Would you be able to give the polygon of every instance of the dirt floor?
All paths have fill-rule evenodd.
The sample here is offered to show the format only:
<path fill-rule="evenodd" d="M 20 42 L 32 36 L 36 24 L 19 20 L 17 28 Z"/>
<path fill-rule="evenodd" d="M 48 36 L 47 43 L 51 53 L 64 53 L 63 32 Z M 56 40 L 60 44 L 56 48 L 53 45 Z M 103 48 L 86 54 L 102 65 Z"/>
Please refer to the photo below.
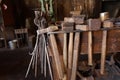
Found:
<path fill-rule="evenodd" d="M 29 56 L 29 49 L 27 48 L 22 48 L 20 49 L 11 50 L 7 49 L 0 49 L 0 80 L 44 80 L 42 76 L 43 75 L 38 75 L 36 79 L 34 76 L 34 73 L 31 69 L 30 73 L 27 78 L 25 78 L 25 74 L 27 70 L 27 69 L 31 56 Z"/>

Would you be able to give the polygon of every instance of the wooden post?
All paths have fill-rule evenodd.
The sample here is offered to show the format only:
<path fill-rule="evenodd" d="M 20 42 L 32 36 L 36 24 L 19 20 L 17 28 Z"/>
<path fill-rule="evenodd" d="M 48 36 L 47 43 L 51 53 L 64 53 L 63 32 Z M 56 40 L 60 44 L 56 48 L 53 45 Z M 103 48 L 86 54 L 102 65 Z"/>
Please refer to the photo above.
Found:
<path fill-rule="evenodd" d="M 107 31 L 105 30 L 104 29 L 103 34 L 102 44 L 102 48 L 101 51 L 102 49 L 101 56 L 101 68 L 100 72 L 103 76 L 105 68 L 105 63 L 106 51 L 106 47 L 107 35 Z"/>
<path fill-rule="evenodd" d="M 79 51 L 79 47 L 80 39 L 80 32 L 76 32 L 75 35 L 75 41 L 74 46 L 73 59 L 72 67 L 71 78 L 70 80 L 76 80 L 77 66 L 78 58 L 79 54 L 78 56 Z"/>

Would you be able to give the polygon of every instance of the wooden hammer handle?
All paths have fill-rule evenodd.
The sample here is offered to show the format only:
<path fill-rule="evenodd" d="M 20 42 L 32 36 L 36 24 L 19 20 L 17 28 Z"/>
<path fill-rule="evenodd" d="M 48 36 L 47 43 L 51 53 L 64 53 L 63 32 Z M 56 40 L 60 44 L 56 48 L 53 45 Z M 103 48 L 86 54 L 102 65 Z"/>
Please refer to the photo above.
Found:
<path fill-rule="evenodd" d="M 60 57 L 57 45 L 56 40 L 54 34 L 50 34 L 51 46 L 53 51 L 53 55 L 54 57 L 55 63 L 57 70 L 58 75 L 60 80 L 62 79 L 64 75 L 63 72 L 62 65 L 60 59 Z"/>
<path fill-rule="evenodd" d="M 105 30 L 104 29 L 103 34 L 102 44 L 102 48 L 101 51 L 102 49 L 101 56 L 101 68 L 100 72 L 103 76 L 104 73 L 105 63 L 106 52 L 106 48 L 107 36 L 107 31 Z"/>
<path fill-rule="evenodd" d="M 65 70 L 67 69 L 67 33 L 64 33 L 64 37 L 63 50 L 63 58 L 64 62 Z"/>
<path fill-rule="evenodd" d="M 72 67 L 72 62 L 73 50 L 73 33 L 71 31 L 69 38 L 69 42 L 68 55 L 68 68 L 71 69 Z"/>
<path fill-rule="evenodd" d="M 72 63 L 73 53 L 73 33 L 71 33 L 73 32 L 69 33 L 69 39 L 68 52 L 68 66 L 67 75 L 67 79 L 70 80 L 71 76 Z"/>
<path fill-rule="evenodd" d="M 92 66 L 93 65 L 92 60 L 92 31 L 89 31 L 88 34 L 88 65 Z"/>
<path fill-rule="evenodd" d="M 74 47 L 73 58 L 72 69 L 71 76 L 71 80 L 76 80 L 77 66 L 78 58 L 79 54 L 78 56 L 79 51 L 79 47 L 80 39 L 80 32 L 76 32 L 75 35 L 75 40 Z"/>

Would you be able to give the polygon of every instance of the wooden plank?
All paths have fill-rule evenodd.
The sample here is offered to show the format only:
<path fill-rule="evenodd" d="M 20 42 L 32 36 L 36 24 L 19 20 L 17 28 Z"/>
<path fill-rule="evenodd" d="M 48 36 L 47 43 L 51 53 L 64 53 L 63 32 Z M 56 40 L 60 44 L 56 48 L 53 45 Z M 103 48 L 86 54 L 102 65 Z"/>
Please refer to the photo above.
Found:
<path fill-rule="evenodd" d="M 59 54 L 60 54 L 58 50 L 57 44 L 56 41 L 54 34 L 50 34 L 51 45 L 52 49 L 55 62 L 56 68 L 57 68 L 57 72 L 60 80 L 61 79 L 62 79 L 64 75 L 63 73 L 62 64 L 61 63 Z"/>
<path fill-rule="evenodd" d="M 74 46 L 73 59 L 72 67 L 71 78 L 70 80 L 76 80 L 77 67 L 78 57 L 79 48 L 80 38 L 80 34 L 81 33 L 77 32 L 75 34 L 75 41 Z"/>
<path fill-rule="evenodd" d="M 107 36 L 107 31 L 105 29 L 103 32 L 102 45 L 101 52 L 102 50 L 101 55 L 101 66 L 100 73 L 103 75 L 104 74 L 105 66 L 106 53 L 106 48 Z"/>
<path fill-rule="evenodd" d="M 108 41 L 106 41 L 110 44 L 107 44 L 107 55 L 109 53 L 116 52 L 120 52 L 120 44 L 119 46 L 120 42 L 120 30 L 108 30 L 108 38 L 107 36 Z M 94 31 L 92 32 L 93 38 L 93 42 L 94 40 L 93 45 L 93 53 L 97 53 L 95 54 L 101 53 L 101 49 L 102 37 L 102 31 Z M 88 32 L 83 32 L 81 38 L 82 39 L 81 42 L 82 40 L 81 46 L 81 50 L 80 54 L 87 54 L 88 52 L 88 40 L 87 42 L 88 38 L 87 40 L 88 36 Z"/>

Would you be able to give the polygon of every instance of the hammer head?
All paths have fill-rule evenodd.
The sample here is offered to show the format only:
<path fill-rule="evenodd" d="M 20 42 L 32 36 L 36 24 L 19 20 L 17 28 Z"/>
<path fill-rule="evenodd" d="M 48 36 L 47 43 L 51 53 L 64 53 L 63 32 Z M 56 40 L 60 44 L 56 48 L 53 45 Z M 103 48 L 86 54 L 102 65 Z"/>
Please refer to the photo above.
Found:
<path fill-rule="evenodd" d="M 88 29 L 88 25 L 76 25 L 75 28 L 76 30 L 87 31 Z"/>
<path fill-rule="evenodd" d="M 105 28 L 109 28 L 114 27 L 114 25 L 112 21 L 108 20 L 104 21 L 103 22 L 103 27 Z"/>
<path fill-rule="evenodd" d="M 74 23 L 67 22 L 63 22 L 62 25 L 62 30 L 65 31 L 70 31 L 74 30 Z"/>
<path fill-rule="evenodd" d="M 73 16 L 75 23 L 75 24 L 79 25 L 80 24 L 84 24 L 85 16 L 86 15 L 80 15 L 78 16 Z"/>
<path fill-rule="evenodd" d="M 74 18 L 70 17 L 65 17 L 64 20 L 64 22 L 72 23 L 76 22 L 74 20 Z"/>
<path fill-rule="evenodd" d="M 62 24 L 62 30 L 66 31 L 70 31 L 74 30 L 74 18 L 70 17 L 66 17 L 65 16 L 64 21 Z"/>
<path fill-rule="evenodd" d="M 86 22 L 88 23 L 89 30 L 99 30 L 101 27 L 101 20 L 99 19 L 90 19 Z"/>

